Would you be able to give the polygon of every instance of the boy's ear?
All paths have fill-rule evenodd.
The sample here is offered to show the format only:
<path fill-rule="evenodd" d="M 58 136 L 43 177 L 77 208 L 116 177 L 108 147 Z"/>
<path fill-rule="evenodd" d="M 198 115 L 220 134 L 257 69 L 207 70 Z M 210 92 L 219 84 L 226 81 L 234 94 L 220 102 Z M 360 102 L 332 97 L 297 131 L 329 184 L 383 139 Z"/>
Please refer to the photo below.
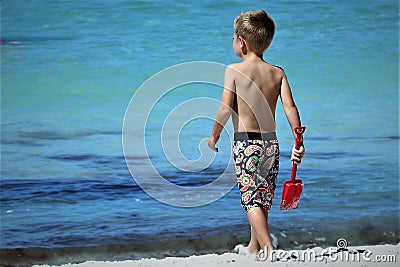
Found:
<path fill-rule="evenodd" d="M 239 39 L 240 47 L 243 48 L 247 46 L 246 40 L 242 37 L 240 36 L 237 38 Z"/>
<path fill-rule="evenodd" d="M 243 55 L 246 55 L 248 51 L 246 40 L 242 37 L 239 37 L 240 47 L 241 50 Z"/>

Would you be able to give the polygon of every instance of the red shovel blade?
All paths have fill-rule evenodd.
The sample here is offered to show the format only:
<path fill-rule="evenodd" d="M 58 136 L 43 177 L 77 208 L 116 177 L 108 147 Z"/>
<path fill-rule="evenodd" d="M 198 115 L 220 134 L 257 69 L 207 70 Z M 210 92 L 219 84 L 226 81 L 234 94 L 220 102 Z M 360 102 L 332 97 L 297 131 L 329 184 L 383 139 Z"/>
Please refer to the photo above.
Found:
<path fill-rule="evenodd" d="M 304 186 L 301 179 L 297 179 L 293 181 L 291 180 L 286 180 L 284 181 L 282 197 L 280 208 L 281 210 L 285 210 L 296 209 L 300 200 L 300 197 Z"/>
<path fill-rule="evenodd" d="M 292 174 L 290 180 L 285 180 L 284 183 L 281 204 L 279 209 L 284 210 L 297 209 L 298 205 L 302 191 L 304 186 L 301 179 L 295 179 L 297 170 L 297 164 L 293 163 L 292 168 Z M 298 126 L 294 128 L 294 130 L 296 136 L 296 140 L 295 149 L 299 149 L 303 140 L 302 136 L 306 128 L 302 126 Z"/>

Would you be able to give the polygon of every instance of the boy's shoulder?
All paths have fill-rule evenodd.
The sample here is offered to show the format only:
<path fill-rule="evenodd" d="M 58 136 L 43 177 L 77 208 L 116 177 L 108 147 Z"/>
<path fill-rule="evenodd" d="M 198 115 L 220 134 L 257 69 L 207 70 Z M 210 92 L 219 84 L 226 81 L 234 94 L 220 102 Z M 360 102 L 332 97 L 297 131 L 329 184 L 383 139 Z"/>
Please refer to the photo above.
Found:
<path fill-rule="evenodd" d="M 249 63 L 245 62 L 242 62 L 238 63 L 233 63 L 229 65 L 228 65 L 227 69 L 230 70 L 238 71 L 244 73 L 248 71 L 249 71 Z M 265 70 L 266 71 L 273 72 L 279 75 L 285 76 L 285 72 L 283 68 L 279 66 L 270 64 L 266 62 L 262 63 L 263 70 L 264 68 Z"/>
<path fill-rule="evenodd" d="M 230 70 L 234 70 L 239 71 L 243 69 L 244 68 L 243 63 L 245 62 L 241 62 L 239 63 L 233 63 L 227 66 L 227 69 Z"/>

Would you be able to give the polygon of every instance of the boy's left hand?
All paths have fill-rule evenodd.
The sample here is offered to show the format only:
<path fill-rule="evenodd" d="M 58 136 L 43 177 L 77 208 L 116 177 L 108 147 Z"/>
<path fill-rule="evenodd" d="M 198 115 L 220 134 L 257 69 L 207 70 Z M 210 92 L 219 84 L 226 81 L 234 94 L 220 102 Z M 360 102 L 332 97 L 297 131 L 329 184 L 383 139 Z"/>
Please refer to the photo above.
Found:
<path fill-rule="evenodd" d="M 216 146 L 216 142 L 219 140 L 216 140 L 212 137 L 210 137 L 208 141 L 208 145 L 210 149 L 211 148 L 213 151 L 218 152 L 218 148 Z"/>
<path fill-rule="evenodd" d="M 292 162 L 299 165 L 300 163 L 301 165 L 301 161 L 305 153 L 305 149 L 303 145 L 298 149 L 297 150 L 294 146 L 292 150 L 291 161 L 294 161 Z"/>

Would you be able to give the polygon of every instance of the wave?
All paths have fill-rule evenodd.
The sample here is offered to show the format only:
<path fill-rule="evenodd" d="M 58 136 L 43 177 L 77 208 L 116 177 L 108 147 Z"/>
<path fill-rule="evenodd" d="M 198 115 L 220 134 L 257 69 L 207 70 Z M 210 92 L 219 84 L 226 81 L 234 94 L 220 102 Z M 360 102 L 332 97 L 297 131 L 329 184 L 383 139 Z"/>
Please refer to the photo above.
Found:
<path fill-rule="evenodd" d="M 102 198 L 106 199 L 118 192 L 118 197 L 122 197 L 142 190 L 132 180 L 128 184 L 126 179 L 111 179 L 107 180 L 89 179 L 68 179 L 60 180 L 56 179 L 52 180 L 51 179 L 11 180 L 7 180 L 1 179 L 0 184 L 2 191 L 0 198 L 3 203 L 23 201 L 36 201 L 44 202 L 48 201 L 55 202 L 77 202 Z"/>
<path fill-rule="evenodd" d="M 96 135 L 122 135 L 122 131 L 117 131 L 95 130 L 84 130 L 78 131 L 64 132 L 44 130 L 32 130 L 30 131 L 20 131 L 17 135 L 17 137 L 25 139 L 49 140 L 65 140 L 73 138 L 82 137 L 86 137 Z"/>
<path fill-rule="evenodd" d="M 337 137 L 329 136 L 324 137 L 322 136 L 306 136 L 305 138 L 306 142 L 307 140 L 318 141 L 333 141 L 344 140 L 349 141 L 354 140 L 352 141 L 367 140 L 396 140 L 400 139 L 400 136 L 370 136 L 372 137 L 364 136 L 341 136 Z"/>
<path fill-rule="evenodd" d="M 88 261 L 113 261 L 134 260 L 144 258 L 161 258 L 174 256 L 181 257 L 211 253 L 215 253 L 220 254 L 232 251 L 235 245 L 248 242 L 249 232 L 247 231 L 239 233 L 231 230 L 243 227 L 233 225 L 230 229 L 220 229 L 209 234 L 205 234 L 206 231 L 201 231 L 201 235 L 194 228 L 197 237 L 188 238 L 185 236 L 170 236 L 166 233 L 162 236 L 143 236 L 121 242 L 110 242 L 104 245 L 82 246 L 58 247 L 27 247 L 0 249 L 0 257 L 1 263 L 10 266 L 29 266 L 35 264 L 42 264 L 59 265 L 69 263 L 78 263 Z M 395 244 L 399 243 L 398 231 L 378 231 L 373 233 L 367 238 L 363 232 L 357 232 L 356 228 L 348 232 L 342 232 L 340 236 L 334 232 L 312 228 L 307 231 L 299 229 L 294 232 L 287 233 L 279 232 L 275 233 L 278 239 L 278 248 L 287 250 L 292 249 L 304 249 L 317 246 L 326 247 L 335 247 L 337 239 L 352 235 L 349 245 L 355 246 L 360 245 Z M 354 224 L 361 223 L 358 219 Z"/>
<path fill-rule="evenodd" d="M 42 146 L 44 141 L 52 141 L 67 140 L 87 137 L 101 135 L 115 135 L 122 136 L 122 131 L 112 130 L 107 130 L 95 129 L 91 130 L 87 129 L 75 130 L 61 131 L 47 130 L 37 129 L 41 128 L 35 125 L 31 125 L 27 122 L 23 122 L 19 123 L 7 123 L 1 125 L 2 129 L 2 133 L 1 144 L 10 145 L 33 146 Z"/>

